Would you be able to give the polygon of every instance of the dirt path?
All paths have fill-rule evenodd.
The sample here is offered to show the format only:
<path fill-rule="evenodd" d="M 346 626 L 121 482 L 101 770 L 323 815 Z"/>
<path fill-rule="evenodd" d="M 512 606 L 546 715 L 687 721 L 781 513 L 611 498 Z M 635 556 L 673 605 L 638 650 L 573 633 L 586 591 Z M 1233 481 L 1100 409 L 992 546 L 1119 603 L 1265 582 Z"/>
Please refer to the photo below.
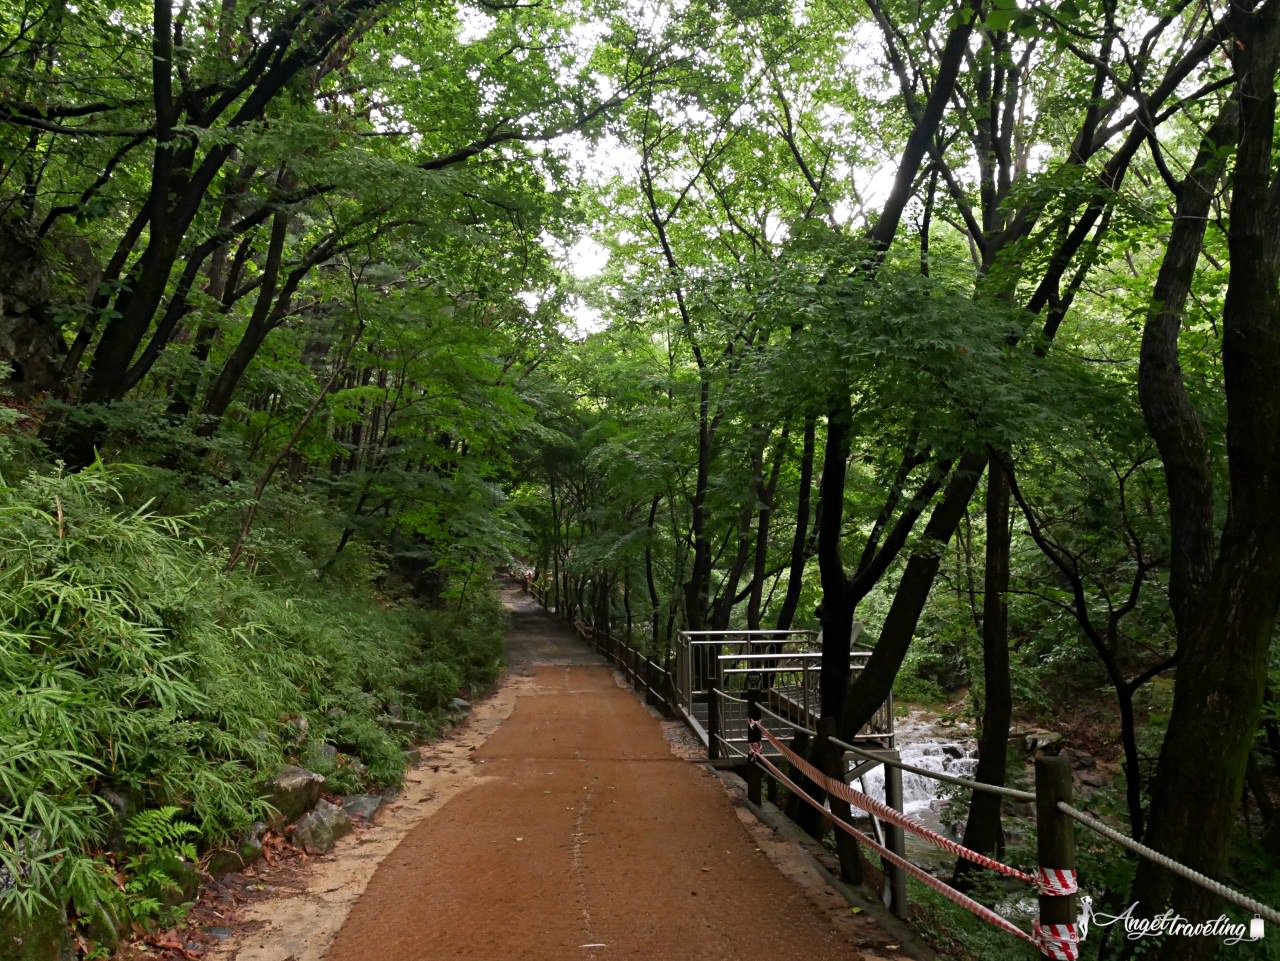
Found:
<path fill-rule="evenodd" d="M 385 823 L 359 836 L 359 859 L 342 872 L 343 850 L 298 899 L 260 905 L 257 930 L 221 956 L 238 961 L 464 961 L 599 959 L 610 961 L 905 959 L 868 917 L 851 918 L 848 906 L 792 860 L 779 866 L 768 829 L 744 824 L 719 780 L 710 770 L 675 756 L 659 724 L 598 658 L 519 593 L 511 593 L 510 677 L 495 697 L 479 707 L 463 740 L 436 750 Z"/>

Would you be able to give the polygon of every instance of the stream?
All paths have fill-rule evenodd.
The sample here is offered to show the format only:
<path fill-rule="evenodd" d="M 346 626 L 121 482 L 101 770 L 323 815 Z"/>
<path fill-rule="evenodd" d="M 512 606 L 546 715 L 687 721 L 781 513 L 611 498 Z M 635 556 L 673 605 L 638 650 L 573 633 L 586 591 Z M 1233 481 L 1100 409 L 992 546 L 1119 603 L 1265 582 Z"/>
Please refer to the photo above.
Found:
<path fill-rule="evenodd" d="M 902 761 L 920 768 L 959 777 L 972 777 L 977 764 L 977 747 L 972 726 L 964 722 L 945 724 L 923 711 L 914 711 L 895 720 L 895 741 Z M 963 831 L 963 821 L 968 801 L 968 791 L 911 772 L 903 771 L 903 806 L 904 812 L 944 835 L 958 840 Z M 907 857 L 934 873 L 948 873 L 954 865 L 954 858 L 908 833 L 906 837 Z M 877 767 L 853 783 L 854 787 L 881 801 L 885 800 L 883 767 Z"/>

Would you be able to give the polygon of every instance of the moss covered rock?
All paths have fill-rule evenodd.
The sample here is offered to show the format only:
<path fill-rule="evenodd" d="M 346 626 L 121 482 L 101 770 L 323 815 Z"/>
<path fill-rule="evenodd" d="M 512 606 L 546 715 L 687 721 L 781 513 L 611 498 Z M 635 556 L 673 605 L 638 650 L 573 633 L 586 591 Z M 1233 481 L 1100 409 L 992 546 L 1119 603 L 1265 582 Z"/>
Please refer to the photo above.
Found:
<path fill-rule="evenodd" d="M 0 957 L 8 961 L 75 961 L 75 954 L 68 930 L 65 912 L 61 908 L 43 907 L 38 909 L 34 917 L 21 918 L 12 910 L 0 909 Z"/>

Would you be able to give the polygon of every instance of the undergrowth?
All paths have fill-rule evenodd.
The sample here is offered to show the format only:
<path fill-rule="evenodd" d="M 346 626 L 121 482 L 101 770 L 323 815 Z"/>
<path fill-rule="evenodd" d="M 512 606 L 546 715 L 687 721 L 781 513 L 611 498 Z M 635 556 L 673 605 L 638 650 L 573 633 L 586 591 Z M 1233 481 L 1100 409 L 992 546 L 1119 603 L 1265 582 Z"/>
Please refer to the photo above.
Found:
<path fill-rule="evenodd" d="M 104 910 L 138 916 L 119 900 L 155 899 L 166 860 L 212 848 L 265 815 L 261 784 L 275 770 L 322 740 L 340 751 L 328 787 L 341 792 L 399 783 L 409 740 L 433 733 L 442 709 L 465 685 L 489 682 L 499 668 L 502 616 L 494 596 L 471 591 L 465 602 L 437 611 L 379 598 L 367 583 L 224 572 L 225 552 L 190 521 L 127 505 L 117 491 L 131 481 L 126 468 L 97 465 L 76 474 L 34 472 L 0 486 L 0 881 L 0 910 L 28 917 L 42 905 L 71 905 L 82 918 Z M 127 798 L 132 810 L 169 812 L 125 825 L 108 798 Z M 151 829 L 147 845 L 129 834 Z M 128 878 L 122 891 L 115 872 L 121 867 Z M 122 834 L 129 851 L 114 853 Z"/>

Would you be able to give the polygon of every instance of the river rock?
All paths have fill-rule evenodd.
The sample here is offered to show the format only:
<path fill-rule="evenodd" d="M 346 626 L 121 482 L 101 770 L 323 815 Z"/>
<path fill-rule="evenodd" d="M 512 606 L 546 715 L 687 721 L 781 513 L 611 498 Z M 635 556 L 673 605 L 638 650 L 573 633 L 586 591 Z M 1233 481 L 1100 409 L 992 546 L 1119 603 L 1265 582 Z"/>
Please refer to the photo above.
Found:
<path fill-rule="evenodd" d="M 277 831 L 316 805 L 325 781 L 323 776 L 307 769 L 288 764 L 265 784 L 265 798 L 278 812 L 270 819 L 270 826 Z"/>
<path fill-rule="evenodd" d="M 342 809 L 350 818 L 362 820 L 366 823 L 373 823 L 376 814 L 385 802 L 383 796 L 374 794 L 375 795 L 359 795 L 342 798 Z"/>
<path fill-rule="evenodd" d="M 325 854 L 332 850 L 336 840 L 350 833 L 353 827 L 351 819 L 343 809 L 325 800 L 320 800 L 314 809 L 302 817 L 293 827 L 293 842 L 310 854 Z"/>

